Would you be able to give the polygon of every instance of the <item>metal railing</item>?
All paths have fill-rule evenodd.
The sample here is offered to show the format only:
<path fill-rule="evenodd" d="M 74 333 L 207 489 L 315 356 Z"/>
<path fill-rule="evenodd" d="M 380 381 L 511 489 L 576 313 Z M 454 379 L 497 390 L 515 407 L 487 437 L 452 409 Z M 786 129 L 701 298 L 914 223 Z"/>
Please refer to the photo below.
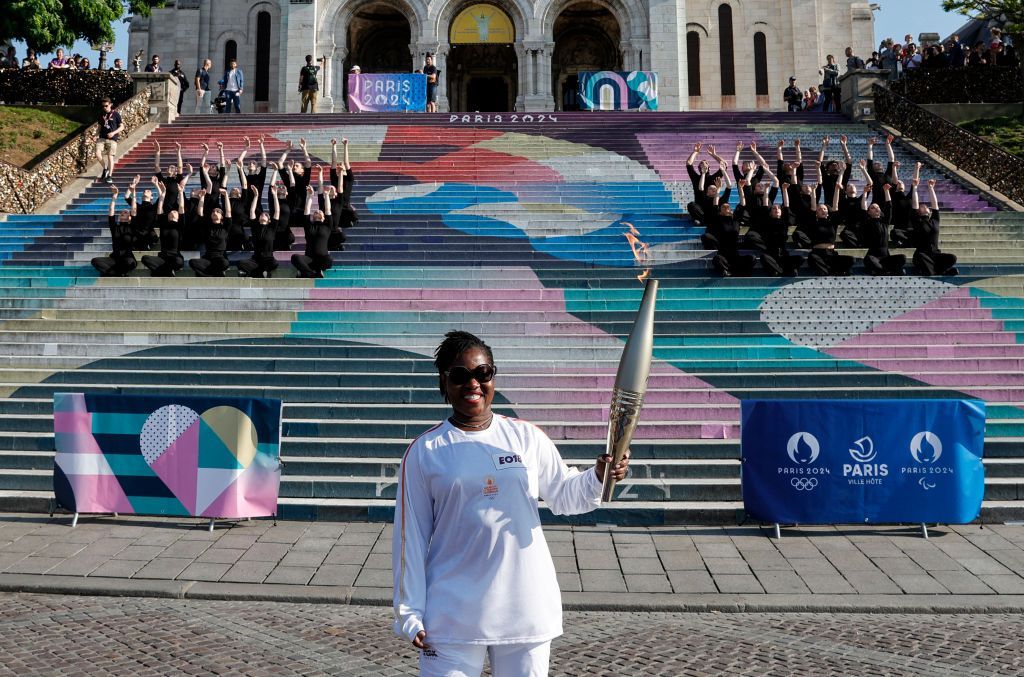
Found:
<path fill-rule="evenodd" d="M 904 136 L 917 142 L 928 150 L 961 170 L 970 174 L 993 190 L 1001 193 L 1019 204 L 1024 204 L 1024 160 L 972 133 L 925 109 L 909 99 L 877 84 L 873 88 L 876 116 L 879 121 L 897 130 Z"/>

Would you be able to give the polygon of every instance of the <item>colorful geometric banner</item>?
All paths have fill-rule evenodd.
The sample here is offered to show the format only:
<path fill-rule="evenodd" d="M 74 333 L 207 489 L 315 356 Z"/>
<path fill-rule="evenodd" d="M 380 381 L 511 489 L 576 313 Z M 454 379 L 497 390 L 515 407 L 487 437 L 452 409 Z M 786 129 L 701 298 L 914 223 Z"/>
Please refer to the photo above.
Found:
<path fill-rule="evenodd" d="M 54 489 L 58 505 L 74 513 L 113 513 L 240 518 L 276 515 L 281 470 L 280 451 L 282 401 L 250 398 L 105 395 L 57 392 L 54 396 L 54 422 L 55 442 Z"/>
<path fill-rule="evenodd" d="M 986 413 L 984 402 L 973 400 L 793 400 L 763 401 L 746 400 L 741 403 L 742 464 L 741 473 L 744 507 L 748 514 L 763 522 L 789 524 L 920 523 L 963 524 L 978 517 L 984 492 L 984 468 L 982 462 Z"/>
<path fill-rule="evenodd" d="M 350 111 L 383 112 L 414 112 L 426 110 L 426 75 L 413 73 L 400 73 L 398 74 L 348 74 L 348 99 Z"/>
<path fill-rule="evenodd" d="M 654 111 L 658 110 L 658 90 L 657 73 L 648 71 L 618 72 L 608 71 L 582 72 L 578 73 L 579 101 L 581 110 L 631 110 Z"/>

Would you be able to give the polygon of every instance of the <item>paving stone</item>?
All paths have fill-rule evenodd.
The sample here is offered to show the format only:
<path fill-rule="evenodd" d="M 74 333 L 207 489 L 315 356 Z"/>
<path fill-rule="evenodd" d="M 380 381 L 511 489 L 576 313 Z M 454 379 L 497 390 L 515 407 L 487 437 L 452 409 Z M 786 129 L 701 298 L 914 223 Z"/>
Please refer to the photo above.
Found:
<path fill-rule="evenodd" d="M 241 556 L 241 561 L 280 562 L 290 549 L 287 543 L 269 543 L 258 542 L 247 549 L 245 553 Z"/>
<path fill-rule="evenodd" d="M 261 583 L 270 573 L 277 566 L 275 562 L 252 560 L 241 560 L 233 565 L 222 577 L 221 581 L 227 582 L 246 583 Z"/>
<path fill-rule="evenodd" d="M 925 572 L 914 560 L 906 556 L 901 557 L 878 557 L 872 558 L 873 563 L 881 570 L 891 577 L 898 575 L 920 575 Z"/>
<path fill-rule="evenodd" d="M 85 549 L 86 544 L 82 543 L 55 542 L 35 552 L 34 555 L 45 557 L 68 558 L 73 556 Z"/>
<path fill-rule="evenodd" d="M 633 574 L 627 573 L 624 575 L 627 591 L 634 593 L 668 593 L 672 592 L 672 588 L 668 578 L 664 573 L 660 574 Z"/>
<path fill-rule="evenodd" d="M 347 529 L 338 539 L 338 545 L 361 545 L 372 546 L 376 543 L 379 533 L 379 528 L 375 531 L 364 531 Z"/>
<path fill-rule="evenodd" d="M 20 559 L 7 567 L 5 573 L 37 574 L 42 574 L 65 561 L 64 558 L 54 557 L 47 557 L 30 556 Z"/>
<path fill-rule="evenodd" d="M 784 536 L 783 538 L 776 542 L 777 549 L 787 560 L 802 559 L 821 559 L 824 557 L 821 551 L 811 543 L 804 539 L 789 538 Z"/>
<path fill-rule="evenodd" d="M 390 555 L 373 554 L 371 553 L 364 564 L 364 568 L 375 569 L 390 569 L 392 566 L 392 556 Z"/>
<path fill-rule="evenodd" d="M 684 550 L 669 550 L 660 552 L 660 559 L 664 568 L 666 571 L 679 570 L 694 570 L 705 571 L 706 567 L 701 556 L 696 551 Z"/>
<path fill-rule="evenodd" d="M 306 585 L 316 572 L 316 567 L 288 566 L 281 565 L 275 568 L 267 577 L 264 582 L 268 584 Z"/>
<path fill-rule="evenodd" d="M 196 561 L 185 568 L 178 577 L 179 580 L 189 580 L 215 582 L 220 580 L 230 569 L 233 564 L 227 563 L 205 562 Z"/>
<path fill-rule="evenodd" d="M 575 558 L 575 549 L 571 540 L 567 541 L 560 541 L 548 542 L 549 551 L 552 556 L 571 557 Z"/>
<path fill-rule="evenodd" d="M 328 553 L 323 551 L 300 551 L 292 550 L 286 554 L 280 563 L 280 567 L 306 567 L 311 568 L 314 572 L 324 561 Z"/>
<path fill-rule="evenodd" d="M 581 569 L 580 573 L 583 590 L 589 592 L 622 592 L 626 590 L 626 585 L 623 576 L 618 570 L 585 570 Z"/>
<path fill-rule="evenodd" d="M 143 567 L 148 563 L 144 561 L 121 559 L 114 559 L 106 562 L 92 571 L 88 576 L 93 577 L 130 578 Z"/>
<path fill-rule="evenodd" d="M 964 534 L 965 538 L 977 547 L 987 552 L 1004 549 L 1013 550 L 1020 550 L 1019 546 L 1011 542 L 998 534 L 989 531 L 984 533 L 980 532 L 974 533 Z"/>
<path fill-rule="evenodd" d="M 240 559 L 245 552 L 245 549 L 234 549 L 215 547 L 210 547 L 196 558 L 197 562 L 207 563 L 232 564 Z"/>
<path fill-rule="evenodd" d="M 607 570 L 619 571 L 620 567 L 619 560 L 611 550 L 597 550 L 577 549 L 576 553 L 578 568 L 581 570 L 602 569 Z"/>
<path fill-rule="evenodd" d="M 131 545 L 121 550 L 112 557 L 116 559 L 142 561 L 149 561 L 160 555 L 164 550 L 165 546 L 143 546 Z"/>
<path fill-rule="evenodd" d="M 14 552 L 33 553 L 52 544 L 51 538 L 44 536 L 25 535 L 4 546 L 4 550 L 8 552 Z"/>
<path fill-rule="evenodd" d="M 610 532 L 616 545 L 631 543 L 649 545 L 653 544 L 653 539 L 648 530 L 625 527 L 615 529 Z"/>
<path fill-rule="evenodd" d="M 571 527 L 558 525 L 549 525 L 544 528 L 545 539 L 549 544 L 560 542 L 572 544 L 573 539 L 573 532 Z"/>
<path fill-rule="evenodd" d="M 624 574 L 654 574 L 663 575 L 664 571 L 661 561 L 656 558 L 650 558 L 643 557 L 639 558 L 619 558 L 619 564 Z"/>
<path fill-rule="evenodd" d="M 209 543 L 201 541 L 187 540 L 179 540 L 166 548 L 160 555 L 162 557 L 170 557 L 196 559 L 210 547 Z"/>
<path fill-rule="evenodd" d="M 616 543 L 615 552 L 619 558 L 627 558 L 631 559 L 640 558 L 650 558 L 655 559 L 659 556 L 653 543 Z"/>
<path fill-rule="evenodd" d="M 773 594 L 808 594 L 809 590 L 798 575 L 791 571 L 761 570 L 755 572 L 757 578 L 766 593 Z"/>
<path fill-rule="evenodd" d="M 775 550 L 767 550 L 763 551 L 742 551 L 745 563 L 754 571 L 794 571 L 793 563 L 783 557 Z"/>
<path fill-rule="evenodd" d="M 852 572 L 876 572 L 880 571 L 876 565 L 867 557 L 859 551 L 845 552 L 841 554 L 833 552 L 828 553 L 829 562 L 839 571 L 845 574 Z"/>
<path fill-rule="evenodd" d="M 843 571 L 843 576 L 858 594 L 902 594 L 902 589 L 887 576 L 876 568 L 873 572 L 859 570 Z"/>
<path fill-rule="evenodd" d="M 184 532 L 180 530 L 174 530 L 154 529 L 136 539 L 134 545 L 145 546 L 168 546 L 178 541 L 182 536 Z"/>
<path fill-rule="evenodd" d="M 325 564 L 319 568 L 308 584 L 313 585 L 346 586 L 353 586 L 360 571 L 360 567 L 355 565 L 335 565 Z"/>
<path fill-rule="evenodd" d="M 297 541 L 297 544 L 306 540 L 312 540 L 325 539 L 333 542 L 337 540 L 345 530 L 347 525 L 343 523 L 316 522 L 309 525 L 304 536 Z"/>
<path fill-rule="evenodd" d="M 957 571 L 938 570 L 929 572 L 931 576 L 935 579 L 952 594 L 971 595 L 976 594 L 990 594 L 994 591 L 975 575 L 963 570 Z"/>
<path fill-rule="evenodd" d="M 796 572 L 801 575 L 814 574 L 836 576 L 842 576 L 827 558 L 822 557 L 817 559 L 807 558 L 802 558 L 787 560 Z"/>
<path fill-rule="evenodd" d="M 576 530 L 574 533 L 574 543 L 577 551 L 594 549 L 608 551 L 613 550 L 613 544 L 611 535 L 606 532 L 589 532 Z"/>
<path fill-rule="evenodd" d="M 937 580 L 926 574 L 890 574 L 891 579 L 907 594 L 948 594 L 948 590 L 943 586 Z"/>
<path fill-rule="evenodd" d="M 713 593 L 717 592 L 717 588 L 710 574 L 705 570 L 679 570 L 677 571 L 668 571 L 667 574 L 674 592 L 678 594 L 701 593 Z"/>
<path fill-rule="evenodd" d="M 303 524 L 304 525 L 282 528 L 280 527 L 269 530 L 259 536 L 258 543 L 269 543 L 286 544 L 291 545 L 297 542 L 305 534 L 307 526 Z"/>
<path fill-rule="evenodd" d="M 730 557 L 737 558 L 741 557 L 737 548 L 730 542 L 695 542 L 698 552 L 705 558 L 713 557 L 724 558 Z"/>
<path fill-rule="evenodd" d="M 807 587 L 814 593 L 851 594 L 856 592 L 850 584 L 840 575 L 822 574 L 802 574 L 801 577 Z"/>
<path fill-rule="evenodd" d="M 659 552 L 678 551 L 696 551 L 695 545 L 690 537 L 683 531 L 678 533 L 663 533 L 652 536 L 655 544 L 656 548 Z"/>
<path fill-rule="evenodd" d="M 577 567 L 576 558 L 574 557 L 553 556 L 552 559 L 556 573 L 573 573 L 577 572 Z"/>
<path fill-rule="evenodd" d="M 226 533 L 218 538 L 214 547 L 228 549 L 240 549 L 245 550 L 251 547 L 257 542 L 258 534 L 230 533 Z"/>
<path fill-rule="evenodd" d="M 987 558 L 982 559 L 956 559 L 968 571 L 977 575 L 1003 575 L 1012 573 L 1011 571 L 993 559 Z"/>
<path fill-rule="evenodd" d="M 998 594 L 1010 594 L 1017 595 L 1024 594 L 1024 579 L 1015 574 L 981 574 L 977 577 Z"/>
<path fill-rule="evenodd" d="M 578 572 L 556 572 L 557 579 L 559 587 L 562 592 L 580 592 L 583 590 L 580 576 Z"/>
<path fill-rule="evenodd" d="M 933 573 L 936 571 L 963 571 L 964 567 L 959 563 L 954 560 L 940 550 L 934 552 L 925 552 L 919 553 L 911 551 L 908 555 L 920 568 Z M 999 551 L 1002 552 L 1010 552 L 1008 551 Z"/>
<path fill-rule="evenodd" d="M 87 545 L 83 550 L 79 552 L 79 556 L 92 555 L 104 555 L 112 557 L 127 547 L 131 545 L 134 539 L 110 537 L 102 537 Z"/>
<path fill-rule="evenodd" d="M 102 556 L 77 556 L 65 560 L 46 572 L 49 575 L 78 576 L 87 576 L 100 566 L 109 561 L 109 558 Z"/>
<path fill-rule="evenodd" d="M 173 580 L 179 576 L 194 560 L 186 558 L 161 557 L 147 564 L 134 575 L 134 578 L 145 579 Z"/>
<path fill-rule="evenodd" d="M 358 565 L 362 566 L 370 554 L 370 547 L 367 545 L 338 545 L 331 550 L 325 560 L 325 564 L 342 565 Z"/>
<path fill-rule="evenodd" d="M 725 574 L 745 574 L 749 575 L 751 571 L 746 562 L 742 558 L 722 557 L 706 557 L 704 560 L 708 570 L 712 575 Z"/>
<path fill-rule="evenodd" d="M 712 577 L 719 591 L 723 593 L 762 593 L 765 591 L 756 577 L 751 574 L 713 574 Z"/>
<path fill-rule="evenodd" d="M 393 575 L 391 569 L 371 569 L 363 568 L 357 577 L 355 585 L 359 587 L 384 588 L 391 588 L 393 585 Z"/>

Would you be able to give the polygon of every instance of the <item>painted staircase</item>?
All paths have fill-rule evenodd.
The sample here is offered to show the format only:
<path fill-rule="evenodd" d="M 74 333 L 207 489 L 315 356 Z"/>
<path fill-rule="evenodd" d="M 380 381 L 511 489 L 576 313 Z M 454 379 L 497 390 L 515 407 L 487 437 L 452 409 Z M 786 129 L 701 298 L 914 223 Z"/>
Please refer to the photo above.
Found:
<path fill-rule="evenodd" d="M 961 275 L 956 278 L 716 279 L 683 208 L 691 195 L 684 162 L 695 141 L 713 142 L 728 160 L 737 142 L 757 141 L 770 162 L 778 139 L 803 141 L 806 161 L 816 158 L 821 136 L 847 134 L 856 160 L 873 131 L 836 116 L 761 113 L 595 114 L 536 116 L 364 115 L 187 117 L 157 130 L 122 159 L 115 177 L 122 190 L 133 174 L 151 174 L 153 140 L 162 142 L 164 166 L 172 162 L 174 140 L 183 143 L 186 162 L 197 163 L 201 142 L 224 141 L 228 158 L 238 157 L 242 135 L 266 135 L 269 157 L 276 161 L 286 142 L 306 139 L 315 164 L 329 160 L 331 138 L 348 137 L 357 178 L 353 199 L 362 219 L 323 280 L 295 280 L 286 261 L 273 279 L 221 278 L 97 278 L 87 261 L 108 251 L 105 185 L 88 189 L 57 217 L 8 216 L 0 232 L 0 507 L 45 510 L 52 495 L 52 394 L 61 391 L 228 394 L 278 397 L 285 401 L 281 514 L 287 518 L 390 518 L 398 460 L 410 440 L 445 416 L 430 355 L 445 331 L 459 327 L 479 334 L 492 345 L 501 371 L 495 409 L 533 421 L 549 432 L 570 464 L 589 465 L 604 447 L 606 413 L 617 362 L 642 292 L 637 276 L 646 267 L 661 281 L 654 366 L 643 419 L 634 441 L 633 473 L 612 504 L 583 519 L 617 523 L 726 522 L 742 518 L 739 478 L 739 401 L 759 397 L 915 398 L 972 396 L 987 400 L 985 518 L 1020 517 L 1024 484 L 1024 218 L 994 206 L 929 163 L 922 178 L 937 178 L 943 213 L 943 248 L 959 255 Z M 632 223 L 647 246 L 647 259 L 638 263 L 623 234 Z M 901 164 L 910 168 L 918 156 L 899 147 Z"/>

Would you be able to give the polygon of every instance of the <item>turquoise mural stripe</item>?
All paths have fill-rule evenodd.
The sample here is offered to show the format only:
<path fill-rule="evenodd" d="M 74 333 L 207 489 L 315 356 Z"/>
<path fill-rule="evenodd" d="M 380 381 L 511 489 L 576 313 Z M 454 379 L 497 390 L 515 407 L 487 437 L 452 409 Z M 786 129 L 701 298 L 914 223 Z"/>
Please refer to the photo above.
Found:
<path fill-rule="evenodd" d="M 130 477 L 154 477 L 156 476 L 141 454 L 119 454 L 105 453 L 104 457 L 110 466 L 115 476 Z"/>
<path fill-rule="evenodd" d="M 97 434 L 140 434 L 149 414 L 101 413 L 96 411 L 92 416 L 92 433 Z"/>
<path fill-rule="evenodd" d="M 177 498 L 169 497 L 151 497 L 127 496 L 136 514 L 188 516 L 191 515 Z"/>

